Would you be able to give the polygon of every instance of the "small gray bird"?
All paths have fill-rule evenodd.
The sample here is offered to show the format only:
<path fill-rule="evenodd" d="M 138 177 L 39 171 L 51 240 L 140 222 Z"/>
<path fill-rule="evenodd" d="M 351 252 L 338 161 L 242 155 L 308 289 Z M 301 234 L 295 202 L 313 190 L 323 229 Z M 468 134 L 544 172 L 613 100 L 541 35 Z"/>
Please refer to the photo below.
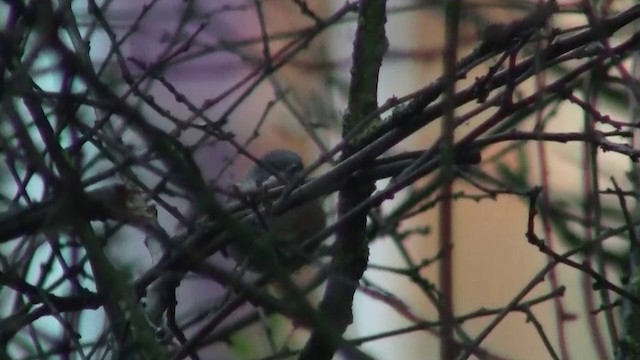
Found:
<path fill-rule="evenodd" d="M 315 199 L 276 216 L 270 214 L 271 208 L 268 204 L 255 207 L 259 213 L 250 221 L 255 233 L 254 241 L 259 241 L 259 244 L 242 241 L 233 241 L 227 250 L 229 255 L 240 265 L 245 264 L 252 272 L 267 273 L 270 269 L 265 268 L 266 264 L 274 264 L 283 268 L 287 271 L 294 271 L 309 261 L 316 246 L 312 245 L 301 248 L 303 242 L 319 232 L 326 226 L 326 216 L 319 199 Z M 298 154 L 289 150 L 280 149 L 269 152 L 260 159 L 261 164 L 256 164 L 248 171 L 240 187 L 241 190 L 257 190 L 267 185 L 278 184 L 285 185 L 301 172 L 304 167 L 302 160 Z M 265 256 L 273 256 L 273 261 L 265 261 Z"/>

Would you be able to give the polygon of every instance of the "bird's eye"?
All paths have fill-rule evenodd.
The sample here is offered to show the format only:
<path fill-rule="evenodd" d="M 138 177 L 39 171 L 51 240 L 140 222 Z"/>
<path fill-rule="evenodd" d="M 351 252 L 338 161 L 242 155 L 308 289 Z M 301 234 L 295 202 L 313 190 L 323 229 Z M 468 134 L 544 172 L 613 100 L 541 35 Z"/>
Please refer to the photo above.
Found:
<path fill-rule="evenodd" d="M 299 172 L 303 170 L 303 166 L 300 164 L 293 164 L 288 170 L 288 172 L 294 174 Z"/>

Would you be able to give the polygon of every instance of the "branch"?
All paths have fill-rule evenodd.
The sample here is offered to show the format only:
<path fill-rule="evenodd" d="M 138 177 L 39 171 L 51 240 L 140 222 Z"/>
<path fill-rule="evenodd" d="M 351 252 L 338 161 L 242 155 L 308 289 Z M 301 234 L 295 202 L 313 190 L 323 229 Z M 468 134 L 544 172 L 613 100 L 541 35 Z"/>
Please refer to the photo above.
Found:
<path fill-rule="evenodd" d="M 368 246 L 366 236 L 366 223 L 368 208 L 362 208 L 336 229 L 336 251 L 332 263 L 332 269 L 320 307 L 320 312 L 332 325 L 331 329 L 314 329 L 300 356 L 300 359 L 331 359 L 339 345 L 334 339 L 344 332 L 353 319 L 352 310 L 353 297 L 358 283 L 366 268 L 368 259 Z M 377 109 L 378 76 L 383 56 L 388 47 L 384 26 L 386 19 L 386 0 L 370 0 L 361 3 L 358 18 L 358 25 L 353 51 L 353 63 L 348 106 L 343 125 L 343 136 L 347 135 L 358 122 Z M 373 182 L 369 180 L 350 178 L 339 193 L 338 213 L 339 219 L 349 213 L 367 199 L 375 187 Z M 347 143 L 341 158 L 346 159 L 359 149 L 352 143 Z M 379 119 L 375 118 L 368 126 L 372 130 Z M 370 158 L 365 162 L 371 162 L 374 158 Z"/>

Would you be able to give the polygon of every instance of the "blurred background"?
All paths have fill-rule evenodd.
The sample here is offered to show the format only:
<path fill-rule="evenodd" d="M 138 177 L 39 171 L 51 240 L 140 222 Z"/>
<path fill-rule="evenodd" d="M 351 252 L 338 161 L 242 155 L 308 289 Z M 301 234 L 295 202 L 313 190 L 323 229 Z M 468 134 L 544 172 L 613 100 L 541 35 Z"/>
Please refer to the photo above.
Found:
<path fill-rule="evenodd" d="M 103 78 L 124 91 L 122 67 L 111 51 L 111 35 L 123 40 L 120 49 L 134 78 L 145 71 L 144 67 L 170 57 L 173 61 L 162 69 L 161 77 L 142 82 L 139 88 L 163 110 L 180 119 L 193 119 L 193 104 L 211 120 L 223 122 L 236 141 L 257 156 L 277 147 L 296 150 L 308 164 L 340 142 L 341 122 L 348 98 L 352 49 L 357 18 L 352 14 L 343 17 L 316 37 L 275 72 L 266 71 L 261 25 L 271 35 L 270 54 L 286 53 L 302 28 L 312 32 L 316 23 L 312 14 L 328 19 L 347 5 L 340 0 L 115 1 L 100 4 L 114 35 L 95 25 L 87 1 L 71 2 L 82 31 L 91 31 L 90 56 L 96 67 L 106 66 Z M 454 203 L 454 303 L 456 316 L 480 310 L 502 308 L 531 281 L 549 260 L 526 240 L 528 208 L 527 198 L 500 194 L 493 199 L 462 198 Z M 377 104 L 418 91 L 441 76 L 444 39 L 443 1 L 389 0 L 387 26 L 389 47 L 382 66 Z M 532 299 L 564 285 L 565 296 L 530 307 L 556 352 L 563 337 L 571 359 L 589 359 L 611 358 L 612 350 L 603 317 L 593 313 L 602 304 L 591 288 L 592 281 L 576 270 L 561 266 L 537 286 L 526 298 Z M 348 328 L 347 338 L 361 338 L 413 325 L 407 313 L 428 321 L 438 321 L 438 313 L 419 287 L 407 278 L 381 269 L 407 266 L 395 242 L 381 237 L 370 244 L 370 264 L 364 279 L 402 301 L 397 307 L 363 292 L 356 292 L 353 325 Z M 518 173 L 531 186 L 543 184 L 551 201 L 580 208 L 585 201 L 584 146 L 583 142 L 538 144 L 533 142 L 507 153 L 503 144 L 483 149 L 481 168 L 499 179 Z M 212 140 L 191 127 L 178 134 L 179 141 L 193 147 L 196 161 L 206 178 L 220 188 L 229 188 L 240 180 L 252 162 L 228 142 Z M 482 343 L 493 359 L 544 359 L 550 356 L 534 324 L 525 312 L 511 312 Z M 535 4 L 526 0 L 464 2 L 463 21 L 460 31 L 459 58 L 473 51 L 487 23 L 512 21 L 530 12 Z M 361 347 L 376 359 L 429 359 L 439 357 L 437 327 L 427 331 L 413 331 L 366 342 Z M 271 345 L 262 324 L 255 324 L 230 336 L 229 343 L 215 343 L 201 353 L 204 358 L 229 359 L 256 359 L 268 356 Z M 111 259 L 135 278 L 153 265 L 138 229 L 124 228 L 107 249 Z M 224 293 L 223 287 L 213 282 L 188 276 L 178 290 L 178 318 L 206 308 Z M 408 219 L 402 227 L 429 226 L 427 235 L 413 235 L 403 243 L 415 262 L 438 255 L 438 215 L 434 209 Z M 585 116 L 579 107 L 564 101 L 544 120 L 548 132 L 582 132 Z M 612 175 L 625 189 L 630 160 L 617 154 L 601 152 L 597 154 L 602 188 L 610 188 Z M 429 147 L 440 135 L 439 127 L 430 125 L 396 146 L 389 154 Z M 271 337 L 281 343 L 303 344 L 307 332 L 275 317 Z M 551 25 L 565 28 L 586 24 L 585 15 L 573 10 L 573 2 L 558 3 L 567 12 L 553 16 Z M 102 333 L 104 312 L 97 310 L 83 315 L 82 339 L 97 338 Z M 598 103 L 598 110 L 621 122 L 629 117 L 622 98 Z M 559 254 L 569 245 L 556 226 L 546 235 L 540 222 L 536 228 Z M 171 130 L 175 126 L 134 96 L 130 99 L 160 128 Z M 478 334 L 493 320 L 493 315 L 465 321 L 462 326 L 471 337 Z M 159 207 L 158 221 L 170 233 L 180 231 L 179 221 Z M 55 71 L 44 71 L 38 80 L 43 88 L 55 91 L 61 86 Z M 481 66 L 460 82 L 458 88 L 469 86 L 489 68 Z M 457 139 L 488 117 L 483 114 L 455 131 Z M 425 266 L 420 275 L 437 285 L 437 266 Z M 616 197 L 603 198 L 603 207 L 619 215 Z M 453 191 L 473 193 L 476 187 L 458 180 Z M 625 251 L 624 241 L 613 239 L 605 245 L 613 251 Z M 38 320 L 54 334 L 61 325 L 49 318 Z M 530 79 L 519 90 L 535 92 L 539 79 Z M 531 130 L 537 122 L 534 116 L 520 123 L 517 128 Z M 570 231 L 585 240 L 592 235 L 577 225 Z M 175 199 L 170 204 L 188 214 L 187 202 Z M 403 195 L 384 203 L 381 211 L 390 211 Z M 324 204 L 330 213 L 335 213 L 335 199 L 329 197 Z M 626 8 L 625 2 L 611 2 L 610 12 Z M 608 267 L 610 281 L 619 283 L 620 274 Z M 37 64 L 45 69 L 52 60 L 42 57 Z M 231 266 L 229 261 L 216 254 L 212 260 Z M 123 137 L 135 147 L 136 137 L 125 133 Z M 266 80 L 255 85 L 254 79 L 264 76 Z M 332 167 L 327 163 L 314 176 Z M 2 251 L 9 252 L 11 244 L 3 244 Z M 311 295 L 319 299 L 320 289 Z M 179 48 L 188 40 L 188 49 Z M 542 80 L 551 82 L 553 74 Z M 460 109 L 472 109 L 474 103 Z M 238 313 L 253 307 L 246 305 Z"/>

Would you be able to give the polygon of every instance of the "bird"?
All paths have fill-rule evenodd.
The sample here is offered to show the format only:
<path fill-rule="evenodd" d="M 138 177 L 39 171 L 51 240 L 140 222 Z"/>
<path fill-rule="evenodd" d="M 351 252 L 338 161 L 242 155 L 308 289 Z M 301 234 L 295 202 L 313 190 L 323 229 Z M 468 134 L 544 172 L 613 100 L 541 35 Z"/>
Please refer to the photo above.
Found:
<path fill-rule="evenodd" d="M 240 266 L 245 265 L 248 270 L 256 273 L 265 274 L 275 270 L 269 267 L 278 266 L 288 272 L 292 272 L 309 263 L 318 244 L 312 244 L 301 246 L 309 238 L 323 230 L 326 226 L 326 214 L 322 206 L 322 200 L 316 198 L 277 215 L 272 214 L 272 203 L 262 204 L 252 207 L 256 213 L 248 221 L 254 236 L 250 239 L 233 239 L 227 249 L 227 254 Z M 298 154 L 290 150 L 282 149 L 277 149 L 264 154 L 247 172 L 238 188 L 244 193 L 254 193 L 268 186 L 279 184 L 285 185 L 299 176 L 304 167 L 302 159 Z"/>

